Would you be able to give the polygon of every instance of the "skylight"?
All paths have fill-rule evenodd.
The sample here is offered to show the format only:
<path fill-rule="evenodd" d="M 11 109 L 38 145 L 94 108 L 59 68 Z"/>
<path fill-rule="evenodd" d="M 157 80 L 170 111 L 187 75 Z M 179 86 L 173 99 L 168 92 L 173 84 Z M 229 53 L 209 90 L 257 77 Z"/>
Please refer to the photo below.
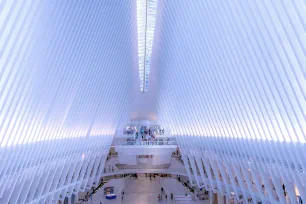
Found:
<path fill-rule="evenodd" d="M 148 90 L 148 82 L 150 70 L 151 62 L 152 49 L 154 34 L 156 16 L 157 4 L 157 0 L 137 0 L 137 21 L 138 41 L 138 45 L 139 67 L 140 87 L 140 91 L 144 92 Z"/>

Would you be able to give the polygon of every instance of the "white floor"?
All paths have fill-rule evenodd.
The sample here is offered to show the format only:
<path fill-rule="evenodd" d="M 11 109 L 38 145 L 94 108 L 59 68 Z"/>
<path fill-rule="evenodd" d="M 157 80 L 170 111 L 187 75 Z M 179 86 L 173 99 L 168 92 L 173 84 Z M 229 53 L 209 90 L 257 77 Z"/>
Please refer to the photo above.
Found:
<path fill-rule="evenodd" d="M 115 200 L 106 200 L 104 195 L 103 188 L 94 195 L 92 201 L 85 202 L 88 204 L 100 204 L 100 200 L 104 204 L 170 204 L 179 203 L 170 200 L 168 195 L 168 200 L 166 200 L 164 196 L 162 201 L 158 201 L 158 196 L 161 190 L 160 180 L 158 179 L 152 181 L 148 178 L 139 178 L 137 179 L 129 178 L 125 181 L 124 188 L 124 196 L 122 201 L 121 194 L 116 192 L 118 196 Z M 187 202 L 178 202 L 181 203 L 203 203 L 205 202 L 195 201 L 191 202 L 189 201 Z M 115 188 L 120 189 L 123 187 L 121 186 L 114 186 Z"/>
<path fill-rule="evenodd" d="M 158 203 L 158 195 L 160 194 L 161 188 L 158 181 L 157 180 L 153 181 L 148 180 L 150 179 L 141 178 L 136 180 L 131 180 L 127 182 L 126 183 L 125 189 L 124 202 L 122 203 L 137 204 Z"/>

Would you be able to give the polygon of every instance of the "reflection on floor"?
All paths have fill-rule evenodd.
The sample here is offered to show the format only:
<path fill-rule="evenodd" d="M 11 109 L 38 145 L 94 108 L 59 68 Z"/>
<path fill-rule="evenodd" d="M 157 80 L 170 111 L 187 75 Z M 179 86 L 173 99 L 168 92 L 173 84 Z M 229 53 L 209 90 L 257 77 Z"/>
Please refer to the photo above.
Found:
<path fill-rule="evenodd" d="M 135 180 L 131 180 L 128 182 L 126 182 L 124 199 L 125 203 L 145 204 L 148 203 L 158 203 L 158 195 L 160 194 L 161 188 L 160 184 L 159 184 L 158 180 L 152 181 L 149 180 L 149 179 L 142 178 Z"/>
<path fill-rule="evenodd" d="M 156 178 L 155 180 L 151 180 L 145 177 L 138 178 L 139 179 L 132 178 L 128 178 L 123 182 L 113 182 L 117 196 L 116 200 L 106 200 L 104 194 L 103 188 L 94 195 L 91 200 L 85 203 L 88 204 L 100 204 L 101 201 L 104 204 L 163 204 L 186 203 L 205 203 L 202 201 L 195 201 L 191 202 L 189 201 L 185 202 L 171 201 L 168 195 L 168 199 L 166 200 L 164 195 L 162 201 L 158 201 L 158 196 L 161 191 L 160 178 Z M 121 192 L 117 192 L 117 190 L 121 191 L 122 187 L 124 192 L 123 201 L 121 196 Z M 112 180 L 115 181 L 116 179 Z M 176 194 L 178 193 L 173 193 Z"/>

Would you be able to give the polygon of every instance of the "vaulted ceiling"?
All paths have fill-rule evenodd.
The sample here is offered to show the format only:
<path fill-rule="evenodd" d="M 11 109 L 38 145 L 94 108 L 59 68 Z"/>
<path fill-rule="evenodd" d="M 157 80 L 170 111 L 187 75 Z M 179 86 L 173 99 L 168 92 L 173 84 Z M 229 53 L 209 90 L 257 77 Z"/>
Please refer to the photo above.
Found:
<path fill-rule="evenodd" d="M 56 187 L 39 192 L 35 191 L 37 186 L 29 187 L 30 197 L 24 189 L 19 191 L 16 181 L 25 184 L 33 178 L 44 179 L 43 175 L 57 172 L 59 168 L 80 162 L 80 169 L 87 168 L 91 160 L 105 156 L 116 130 L 130 120 L 156 120 L 178 137 L 179 144 L 185 154 L 196 154 L 189 149 L 197 151 L 212 151 L 222 157 L 222 150 L 251 158 L 269 155 L 262 160 L 278 161 L 278 165 L 292 164 L 305 170 L 306 108 L 306 6 L 303 0 L 288 1 L 284 0 L 274 1 L 189 1 L 151 0 L 153 12 L 155 17 L 149 38 L 140 38 L 137 0 L 52 1 L 2 0 L 0 5 L 0 156 L 2 165 L 0 169 L 0 202 L 45 201 L 47 196 L 59 196 L 60 191 L 71 191 L 70 181 Z M 284 149 L 276 148 L 274 154 L 270 154 L 269 145 L 261 152 L 258 147 L 285 141 Z M 81 189 L 94 181 L 71 180 L 73 188 Z M 152 43 L 149 57 L 145 58 L 143 46 L 143 42 Z M 53 171 L 43 165 L 52 163 Z M 143 69 L 147 61 L 149 70 Z M 140 74 L 148 74 L 144 79 Z M 63 164 L 57 162 L 64 158 Z M 28 155 L 20 159 L 21 154 Z"/>
<path fill-rule="evenodd" d="M 157 76 L 159 81 L 158 108 L 158 117 L 163 123 L 171 126 L 173 131 L 178 134 L 267 140 L 306 143 L 306 107 L 305 103 L 306 89 L 306 56 L 306 7 L 303 1 L 198 1 L 190 3 L 189 1 L 162 1 L 160 9 L 160 22 L 158 46 L 158 51 L 152 60 L 156 62 Z"/>
<path fill-rule="evenodd" d="M 136 27 L 133 27 L 133 3 L 129 1 L 122 2 L 98 1 L 2 1 L 0 43 L 1 62 L 0 69 L 0 116 L 0 142 L 2 147 L 14 144 L 20 144 L 50 139 L 78 137 L 96 135 L 113 135 L 118 123 L 124 114 L 127 114 L 129 97 L 128 91 L 131 81 L 133 62 L 133 35 Z"/>

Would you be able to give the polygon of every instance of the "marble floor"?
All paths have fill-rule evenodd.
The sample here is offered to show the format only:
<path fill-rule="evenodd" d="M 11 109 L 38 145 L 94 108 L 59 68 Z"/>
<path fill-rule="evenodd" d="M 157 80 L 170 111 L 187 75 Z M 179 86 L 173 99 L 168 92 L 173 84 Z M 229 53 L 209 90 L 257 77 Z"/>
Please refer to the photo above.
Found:
<path fill-rule="evenodd" d="M 92 199 L 87 202 L 84 202 L 84 204 L 101 204 L 99 203 L 106 204 L 164 204 L 187 203 L 205 203 L 198 201 L 191 201 L 193 202 L 187 201 L 183 202 L 173 201 L 168 198 L 167 201 L 164 196 L 162 201 L 158 201 L 158 195 L 160 194 L 161 188 L 160 182 L 159 178 L 151 181 L 149 178 L 140 178 L 136 179 L 132 178 L 127 178 L 123 185 L 124 186 L 114 186 L 118 189 L 123 189 L 124 192 L 123 201 L 121 197 L 121 193 L 116 192 L 119 196 L 113 200 L 106 200 L 104 195 L 103 188 L 94 195 Z"/>

